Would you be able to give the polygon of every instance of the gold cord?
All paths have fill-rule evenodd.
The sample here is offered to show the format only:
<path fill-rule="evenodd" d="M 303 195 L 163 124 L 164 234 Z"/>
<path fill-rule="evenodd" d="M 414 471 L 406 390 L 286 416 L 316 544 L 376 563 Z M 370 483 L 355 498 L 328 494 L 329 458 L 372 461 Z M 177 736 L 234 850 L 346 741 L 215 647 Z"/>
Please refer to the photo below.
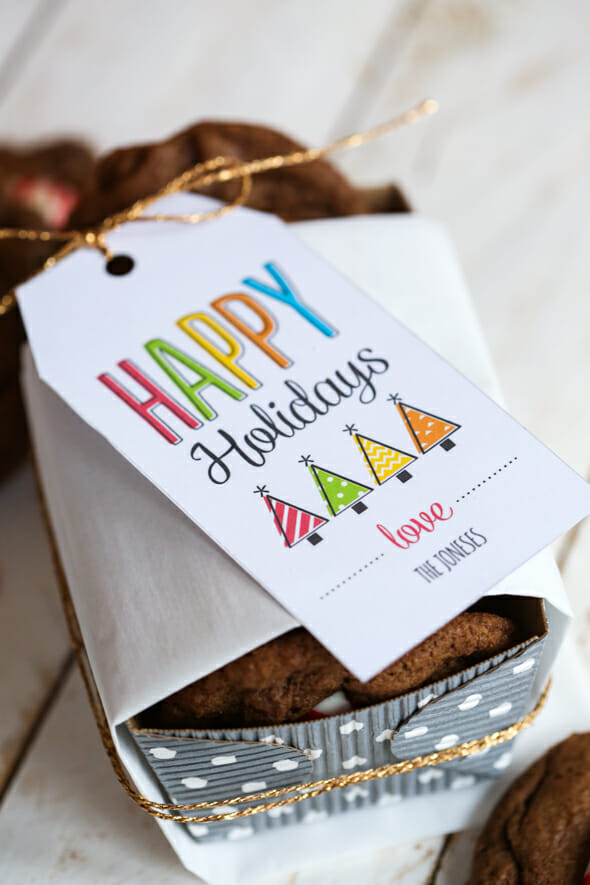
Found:
<path fill-rule="evenodd" d="M 545 705 L 550 687 L 549 680 L 537 704 L 526 716 L 507 728 L 444 750 L 370 769 L 289 787 L 285 787 L 228 799 L 191 804 L 163 803 L 148 799 L 135 789 L 124 769 L 113 742 L 105 712 L 94 681 L 79 624 L 55 540 L 39 475 L 35 470 L 41 507 L 49 538 L 60 594 L 75 655 L 104 748 L 117 778 L 127 794 L 136 804 L 153 817 L 183 823 L 207 823 L 246 817 L 292 804 L 345 787 L 408 772 L 470 756 L 510 741 L 531 725 Z M 189 816 L 179 812 L 207 810 L 227 806 L 229 810 L 225 814 Z M 253 801 L 261 803 L 244 809 L 231 810 L 231 806 Z M 278 800 L 269 802 L 261 801 L 268 799 Z"/>
<path fill-rule="evenodd" d="M 434 99 L 427 99 L 393 119 L 367 130 L 347 136 L 322 147 L 295 151 L 289 154 L 277 155 L 240 163 L 232 159 L 221 156 L 197 164 L 173 179 L 154 194 L 138 200 L 130 207 L 107 217 L 95 227 L 87 230 L 41 230 L 4 227 L 0 228 L 0 241 L 11 239 L 32 242 L 64 242 L 63 246 L 52 256 L 47 259 L 36 274 L 51 267 L 75 250 L 83 247 L 96 248 L 108 258 L 112 257 L 104 236 L 125 223 L 141 221 L 175 221 L 194 223 L 221 217 L 247 202 L 251 191 L 253 176 L 266 172 L 314 162 L 338 151 L 355 148 L 433 113 L 439 108 Z M 144 214 L 147 208 L 161 198 L 184 191 L 201 189 L 216 183 L 242 179 L 242 189 L 235 200 L 212 212 L 172 215 L 162 213 Z M 12 291 L 0 298 L 0 316 L 16 306 L 16 299 Z"/>

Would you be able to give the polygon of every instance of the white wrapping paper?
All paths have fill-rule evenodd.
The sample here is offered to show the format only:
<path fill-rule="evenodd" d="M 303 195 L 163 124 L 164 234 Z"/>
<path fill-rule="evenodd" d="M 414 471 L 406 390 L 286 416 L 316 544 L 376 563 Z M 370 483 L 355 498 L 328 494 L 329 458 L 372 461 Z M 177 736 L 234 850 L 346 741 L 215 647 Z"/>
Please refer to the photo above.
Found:
<path fill-rule="evenodd" d="M 295 626 L 295 621 L 160 493 L 39 381 L 30 354 L 25 354 L 24 383 L 35 447 L 52 521 L 93 671 L 120 754 L 140 790 L 155 800 L 160 798 L 151 774 L 118 725 L 166 695 Z M 292 226 L 293 231 L 394 314 L 488 394 L 500 398 L 492 367 L 449 241 L 438 226 L 420 217 L 403 215 L 314 222 Z M 451 812 L 445 798 L 444 822 L 441 828 L 439 801 L 414 799 L 404 803 L 403 812 L 385 808 L 338 816 L 317 827 L 299 827 L 253 840 L 248 844 L 196 845 L 179 824 L 161 824 L 186 867 L 217 885 L 224 885 L 301 867 L 303 858 L 315 861 L 340 852 L 343 842 L 365 841 L 358 836 L 359 827 L 378 844 L 463 826 L 485 788 L 454 797 Z M 491 592 L 545 597 L 552 632 L 539 673 L 537 688 L 545 682 L 571 613 L 551 554 L 542 552 Z"/>

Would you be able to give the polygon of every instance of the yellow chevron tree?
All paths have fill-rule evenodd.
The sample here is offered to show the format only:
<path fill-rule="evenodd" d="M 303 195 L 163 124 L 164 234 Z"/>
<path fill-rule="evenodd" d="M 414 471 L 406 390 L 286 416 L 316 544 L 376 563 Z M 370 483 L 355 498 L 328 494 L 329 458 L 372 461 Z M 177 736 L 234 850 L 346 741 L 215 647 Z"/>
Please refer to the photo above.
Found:
<path fill-rule="evenodd" d="M 380 442 L 357 432 L 355 427 L 352 425 L 345 428 L 354 438 L 376 484 L 381 485 L 395 476 L 405 484 L 413 475 L 406 469 L 409 464 L 416 460 L 415 456 L 385 443 Z"/>

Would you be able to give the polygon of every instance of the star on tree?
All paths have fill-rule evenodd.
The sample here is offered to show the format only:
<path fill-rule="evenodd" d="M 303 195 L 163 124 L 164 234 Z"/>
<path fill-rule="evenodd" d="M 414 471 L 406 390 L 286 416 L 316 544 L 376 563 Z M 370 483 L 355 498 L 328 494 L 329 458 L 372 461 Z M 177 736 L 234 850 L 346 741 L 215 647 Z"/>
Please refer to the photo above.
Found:
<path fill-rule="evenodd" d="M 301 463 L 305 465 L 305 466 L 309 466 L 309 464 L 313 463 L 313 459 L 312 459 L 311 455 L 302 455 L 297 463 Z"/>
<path fill-rule="evenodd" d="M 355 424 L 348 424 L 343 428 L 343 432 L 348 432 L 350 436 L 357 432 L 357 428 L 356 428 Z"/>

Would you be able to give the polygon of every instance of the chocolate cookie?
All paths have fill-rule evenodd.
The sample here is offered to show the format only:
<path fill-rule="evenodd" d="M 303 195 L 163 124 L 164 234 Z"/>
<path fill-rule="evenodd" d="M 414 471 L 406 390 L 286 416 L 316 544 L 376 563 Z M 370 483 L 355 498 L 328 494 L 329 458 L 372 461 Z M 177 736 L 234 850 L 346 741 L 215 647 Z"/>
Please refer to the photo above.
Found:
<path fill-rule="evenodd" d="M 271 641 L 179 691 L 161 702 L 153 711 L 161 727 L 235 727 L 292 721 L 302 717 L 316 704 L 339 689 L 347 671 L 318 641 L 301 627 Z"/>
<path fill-rule="evenodd" d="M 79 199 L 92 168 L 92 157 L 86 146 L 70 141 L 60 141 L 43 147 L 23 149 L 0 147 L 0 227 L 41 229 L 65 227 L 72 208 Z M 19 385 L 19 350 L 25 335 L 19 313 L 12 300 L 11 289 L 41 267 L 46 259 L 60 247 L 61 243 L 7 239 L 0 242 L 0 429 L 0 479 L 8 473 L 25 454 L 27 445 L 26 426 Z"/>
<path fill-rule="evenodd" d="M 509 618 L 484 612 L 466 612 L 458 616 L 369 682 L 360 683 L 315 639 L 301 627 L 275 639 L 175 693 L 145 714 L 146 726 L 189 728 L 260 726 L 295 721 L 304 717 L 319 703 L 336 691 L 343 690 L 353 705 L 358 708 L 392 698 L 449 675 L 508 648 L 517 641 L 517 629 Z"/>
<path fill-rule="evenodd" d="M 100 159 L 96 167 L 93 187 L 72 218 L 73 224 L 84 226 L 96 224 L 109 215 L 129 207 L 137 200 L 157 191 L 178 175 L 198 163 L 219 156 L 240 161 L 245 161 L 302 150 L 302 146 L 280 132 L 262 126 L 217 121 L 198 123 L 161 142 L 134 146 L 115 151 Z M 407 211 L 408 206 L 399 190 L 394 185 L 369 191 L 356 188 L 330 163 L 320 160 L 310 164 L 275 170 L 254 177 L 248 207 L 274 213 L 288 221 L 295 221 L 378 212 Z M 213 185 L 209 194 L 225 201 L 232 201 L 240 191 L 239 181 Z"/>
<path fill-rule="evenodd" d="M 496 614 L 468 611 L 459 615 L 368 682 L 363 683 L 350 676 L 345 680 L 344 689 L 354 706 L 364 706 L 383 701 L 444 678 L 486 658 L 491 657 L 515 644 L 517 637 L 517 628 L 510 619 Z"/>
<path fill-rule="evenodd" d="M 501 799 L 492 813 L 477 843 L 469 885 L 581 885 L 590 855 L 590 733 L 573 735 L 553 748 L 519 777 Z"/>

